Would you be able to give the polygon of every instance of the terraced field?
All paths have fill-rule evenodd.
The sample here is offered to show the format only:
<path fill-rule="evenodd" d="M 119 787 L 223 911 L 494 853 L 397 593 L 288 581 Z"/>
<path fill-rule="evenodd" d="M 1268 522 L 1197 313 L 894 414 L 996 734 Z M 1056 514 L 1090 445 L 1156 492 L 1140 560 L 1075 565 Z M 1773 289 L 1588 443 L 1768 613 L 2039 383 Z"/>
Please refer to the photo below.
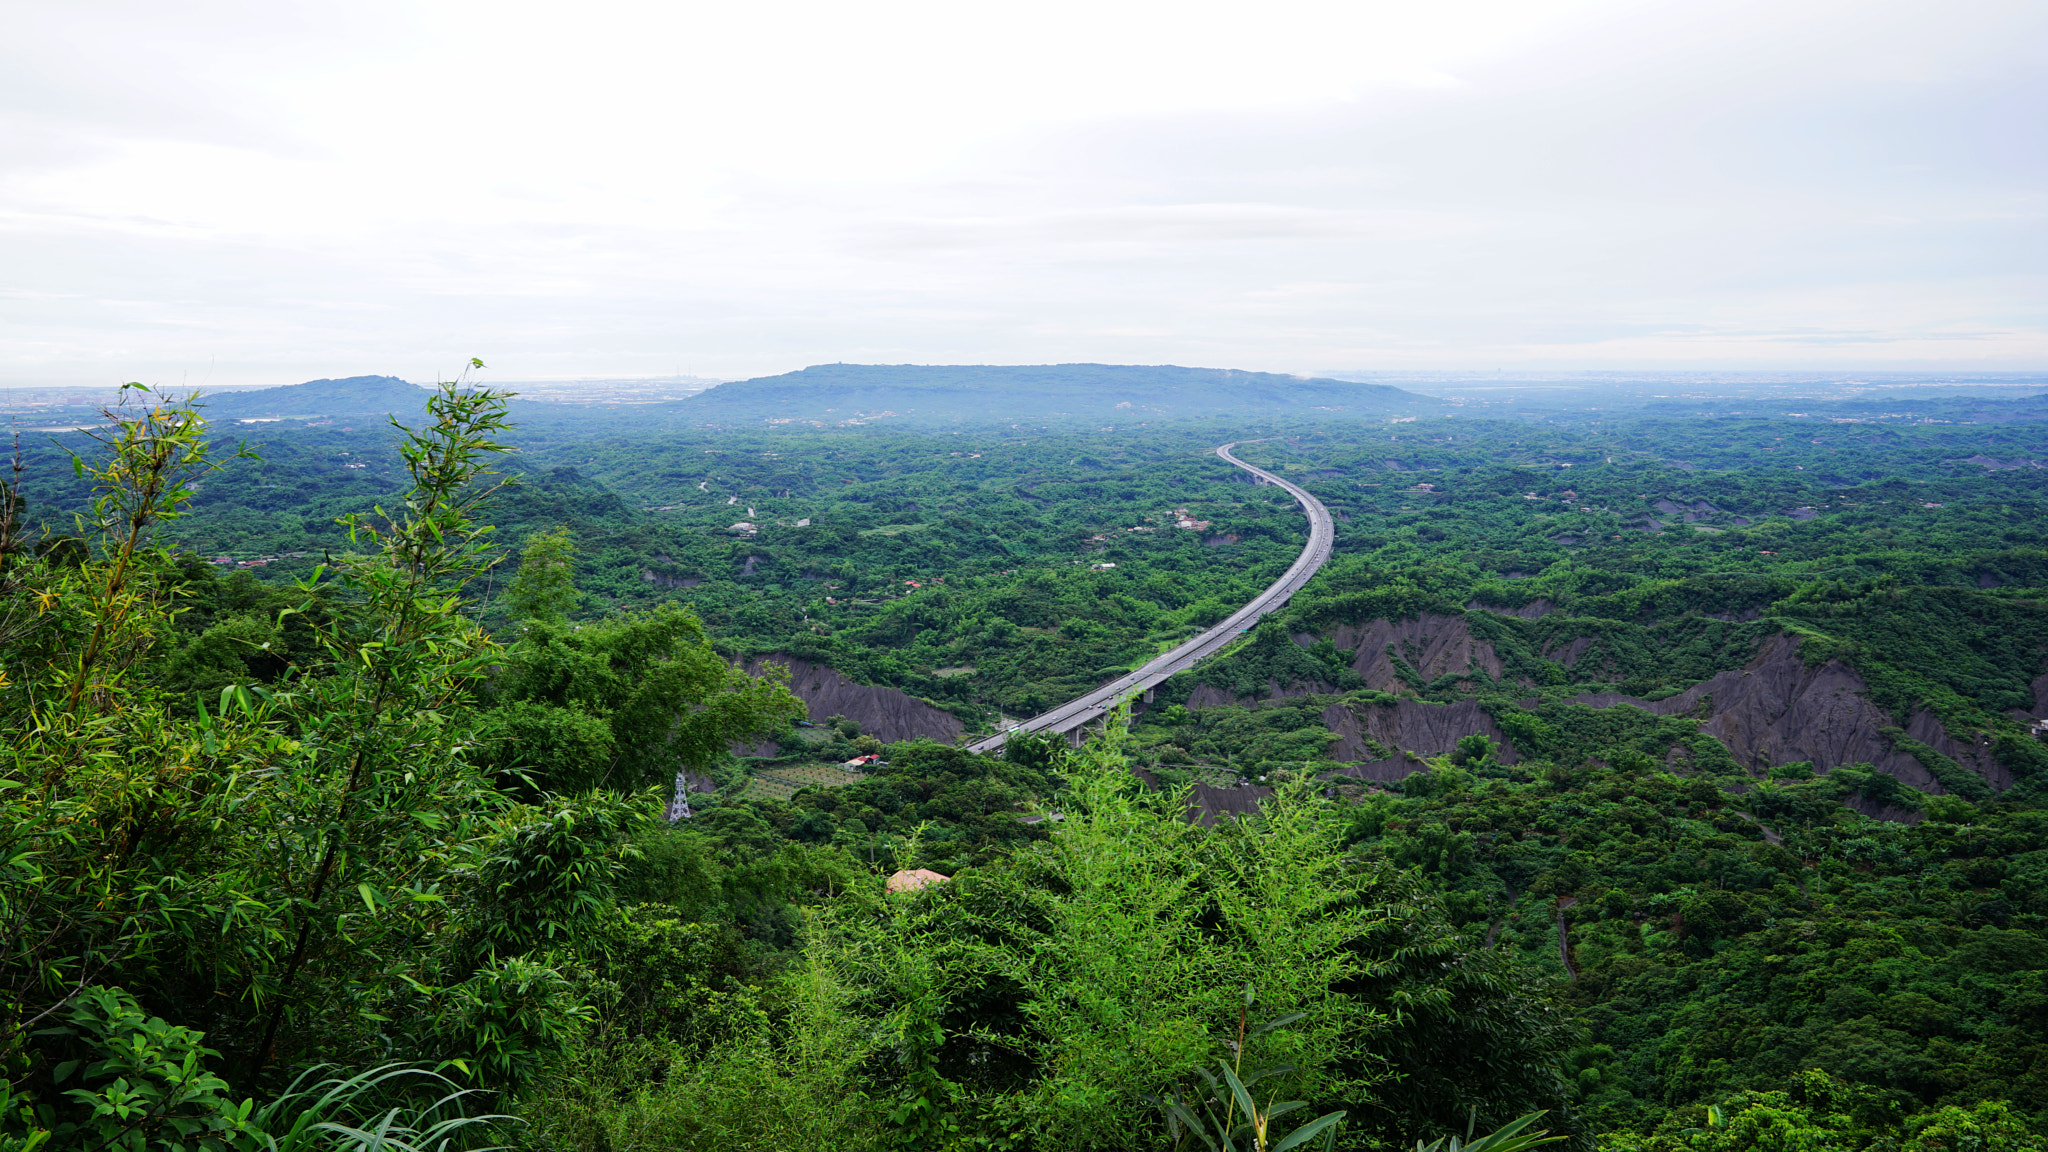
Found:
<path fill-rule="evenodd" d="M 811 787 L 831 788 L 851 783 L 861 778 L 861 774 L 832 764 L 812 762 L 757 770 L 743 796 L 750 798 L 787 800 L 801 789 Z"/>

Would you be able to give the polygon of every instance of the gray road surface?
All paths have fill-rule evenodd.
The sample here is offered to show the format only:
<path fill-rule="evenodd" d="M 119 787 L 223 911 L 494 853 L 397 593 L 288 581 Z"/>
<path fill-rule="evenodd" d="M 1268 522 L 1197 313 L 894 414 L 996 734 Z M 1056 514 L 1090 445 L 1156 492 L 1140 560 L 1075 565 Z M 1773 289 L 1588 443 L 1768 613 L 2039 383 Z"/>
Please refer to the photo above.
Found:
<path fill-rule="evenodd" d="M 1231 453 L 1237 442 L 1219 446 L 1214 452 L 1221 458 L 1266 482 L 1283 488 L 1302 506 L 1310 521 L 1311 532 L 1307 545 L 1287 572 L 1258 596 L 1221 623 L 1148 662 L 1139 669 L 1007 730 L 968 745 L 970 751 L 990 753 L 1000 748 L 1010 732 L 1067 732 L 1104 716 L 1124 696 L 1149 689 L 1227 646 L 1265 615 L 1285 605 L 1294 593 L 1306 584 L 1331 556 L 1335 528 L 1329 511 L 1307 491 L 1271 473 L 1237 459 Z"/>

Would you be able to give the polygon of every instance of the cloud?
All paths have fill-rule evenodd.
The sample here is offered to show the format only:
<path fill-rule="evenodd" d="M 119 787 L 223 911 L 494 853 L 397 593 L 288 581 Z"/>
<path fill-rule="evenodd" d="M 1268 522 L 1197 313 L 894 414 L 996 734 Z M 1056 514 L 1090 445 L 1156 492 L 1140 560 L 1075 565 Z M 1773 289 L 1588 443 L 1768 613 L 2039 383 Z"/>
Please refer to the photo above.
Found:
<path fill-rule="evenodd" d="M 2038 119 L 2048 100 L 2048 11 L 2030 3 L 1471 3 L 709 5 L 408 3 L 25 4 L 0 47 L 1 383 L 78 382 L 214 371 L 220 383 L 269 383 L 370 370 L 424 377 L 472 353 L 521 378 L 673 371 L 742 375 L 837 359 L 1190 362 L 1278 370 L 1426 363 L 1884 362 L 1964 348 L 1974 360 L 2037 367 L 2048 341 L 2048 137 Z"/>

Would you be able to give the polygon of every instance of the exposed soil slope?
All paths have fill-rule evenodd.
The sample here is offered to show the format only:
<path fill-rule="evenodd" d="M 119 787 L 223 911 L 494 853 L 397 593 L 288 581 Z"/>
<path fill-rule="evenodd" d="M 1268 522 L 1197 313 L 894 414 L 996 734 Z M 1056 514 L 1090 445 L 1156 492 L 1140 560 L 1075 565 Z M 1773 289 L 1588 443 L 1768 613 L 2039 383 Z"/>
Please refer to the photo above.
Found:
<path fill-rule="evenodd" d="M 887 742 L 923 737 L 952 744 L 965 728 L 960 718 L 896 689 L 854 683 L 827 666 L 797 657 L 773 654 L 748 660 L 743 670 L 758 676 L 767 662 L 786 666 L 791 674 L 789 688 L 806 704 L 813 722 L 840 714 L 861 724 L 861 732 Z"/>
<path fill-rule="evenodd" d="M 1223 817 L 1247 816 L 1255 813 L 1261 801 L 1272 795 L 1274 790 L 1270 787 L 1258 785 L 1246 785 L 1235 787 L 1216 787 L 1196 782 L 1192 787 L 1189 799 L 1190 812 L 1199 823 L 1206 827 L 1213 826 Z"/>
<path fill-rule="evenodd" d="M 1417 772 L 1428 771 L 1428 766 L 1425 762 L 1405 753 L 1398 753 L 1392 757 L 1352 764 L 1327 774 L 1324 779 L 1343 777 L 1374 783 L 1390 783 L 1397 782 Z"/>
<path fill-rule="evenodd" d="M 1758 772 L 1783 764 L 1810 761 L 1821 772 L 1843 765 L 1867 763 L 1913 788 L 1936 795 L 1946 791 L 1929 769 L 1883 734 L 1896 720 L 1868 698 L 1868 684 L 1854 668 L 1837 660 L 1811 666 L 1801 658 L 1799 638 L 1782 633 L 1761 643 L 1745 666 L 1723 672 L 1656 703 L 1615 693 L 1587 693 L 1572 700 L 1600 708 L 1628 704 L 1662 716 L 1693 715 L 1703 720 L 1701 731 L 1718 739 L 1738 762 Z M 1324 712 L 1324 724 L 1340 737 L 1330 757 L 1355 766 L 1344 774 L 1375 781 L 1395 781 L 1422 767 L 1407 754 L 1427 756 L 1449 752 L 1464 735 L 1483 732 L 1499 746 L 1503 763 L 1515 763 L 1519 754 L 1475 699 L 1442 706 L 1407 699 L 1356 711 L 1334 704 Z M 1305 647 L 1325 638 L 1354 653 L 1353 669 L 1375 690 L 1401 693 L 1461 672 L 1499 678 L 1504 664 L 1491 643 L 1474 636 L 1464 618 L 1428 614 L 1409 620 L 1378 619 L 1293 637 Z M 1923 708 L 1909 717 L 1903 731 L 2003 791 L 2014 783 L 2010 772 L 1991 755 L 1988 742 L 1977 733 L 1950 734 L 1935 714 Z M 1577 637 L 1551 646 L 1544 657 L 1571 668 L 1597 646 L 1592 637 Z M 1212 686 L 1200 685 L 1188 699 L 1189 708 L 1253 704 Z M 1328 683 L 1269 684 L 1269 699 L 1338 692 Z M 2048 674 L 2035 681 L 2033 717 L 2048 718 Z M 1534 619 L 1551 606 L 1537 601 L 1511 614 Z M 1887 809 L 1870 813 L 1894 820 L 1906 814 Z"/>
<path fill-rule="evenodd" d="M 1355 650 L 1354 668 L 1370 687 L 1384 691 L 1400 691 L 1406 680 L 1388 650 L 1389 646 L 1427 682 L 1477 668 L 1495 679 L 1502 673 L 1503 663 L 1491 644 L 1474 638 L 1466 621 L 1459 617 L 1425 614 L 1415 619 L 1395 621 L 1380 619 L 1358 624 L 1336 626 L 1324 633 L 1338 648 Z M 1414 690 L 1424 685 L 1407 685 Z"/>
<path fill-rule="evenodd" d="M 1199 684 L 1194 687 L 1186 702 L 1186 707 L 1193 709 L 1220 706 L 1251 706 L 1263 700 L 1275 700 L 1313 695 L 1334 694 L 1343 691 L 1337 686 L 1324 681 L 1294 682 L 1284 685 L 1275 680 L 1268 680 L 1266 693 L 1262 696 L 1236 696 L 1226 689 L 1210 684 Z"/>
<path fill-rule="evenodd" d="M 1220 787 L 1197 782 L 1190 786 L 1187 811 L 1188 817 L 1206 827 L 1213 827 L 1221 818 L 1250 815 L 1257 811 L 1260 802 L 1274 794 L 1274 789 L 1268 786 L 1244 784 L 1233 787 Z M 1132 772 L 1149 791 L 1159 789 L 1159 783 L 1155 774 L 1143 768 L 1133 768 Z"/>
<path fill-rule="evenodd" d="M 1396 701 L 1351 707 L 1335 702 L 1324 709 L 1321 717 L 1325 726 L 1340 737 L 1329 753 L 1332 760 L 1354 765 L 1342 774 L 1366 780 L 1390 782 L 1427 768 L 1416 756 L 1435 756 L 1451 751 L 1462 737 L 1482 732 L 1495 743 L 1497 757 L 1503 764 L 1515 764 L 1521 757 L 1510 740 L 1475 699 L 1440 705 L 1406 697 Z M 1205 684 L 1192 693 L 1187 706 L 1193 708 L 1248 704 Z M 1285 695 L 1304 695 L 1298 685 Z"/>
<path fill-rule="evenodd" d="M 1503 662 L 1490 642 L 1474 638 L 1463 618 L 1426 614 L 1415 619 L 1395 621 L 1380 619 L 1360 624 L 1338 625 L 1319 634 L 1303 633 L 1293 635 L 1294 642 L 1306 649 L 1327 638 L 1339 649 L 1354 649 L 1353 667 L 1371 688 L 1394 693 L 1416 691 L 1446 675 L 1476 673 L 1498 678 L 1503 670 Z M 1238 697 L 1214 685 L 1204 684 L 1194 687 L 1185 706 L 1194 709 L 1213 706 L 1249 705 L 1259 699 L 1274 699 L 1341 692 L 1340 686 L 1321 680 L 1284 683 L 1269 681 L 1264 696 Z M 1408 663 L 1414 674 L 1404 672 L 1395 658 Z"/>
<path fill-rule="evenodd" d="M 1397 702 L 1368 705 L 1355 710 L 1340 704 L 1331 704 L 1321 715 L 1326 726 L 1341 737 L 1332 752 L 1332 758 L 1341 762 L 1376 761 L 1382 755 L 1367 742 L 1375 742 L 1386 750 L 1432 756 L 1452 751 L 1461 737 L 1481 732 L 1494 741 L 1500 763 L 1513 764 L 1521 758 L 1505 734 L 1475 699 L 1437 705 L 1405 697 Z"/>
<path fill-rule="evenodd" d="M 1798 638 L 1781 634 L 1764 643 L 1747 666 L 1719 674 L 1663 701 L 1651 702 L 1611 693 L 1584 694 L 1573 700 L 1600 708 L 1626 703 L 1660 715 L 1704 714 L 1702 731 L 1718 738 L 1738 761 L 1756 768 L 1810 760 L 1820 772 L 1840 765 L 1866 762 L 1914 788 L 1938 794 L 1944 791 L 1930 772 L 1908 753 L 1890 748 L 1879 731 L 1894 721 L 1864 695 L 1868 685 L 1854 669 L 1839 661 L 1809 666 L 1800 658 Z M 1947 755 L 2002 790 L 2012 784 L 2011 774 L 1982 748 L 1955 740 L 1932 713 L 1921 709 L 1910 718 L 1905 734 Z"/>

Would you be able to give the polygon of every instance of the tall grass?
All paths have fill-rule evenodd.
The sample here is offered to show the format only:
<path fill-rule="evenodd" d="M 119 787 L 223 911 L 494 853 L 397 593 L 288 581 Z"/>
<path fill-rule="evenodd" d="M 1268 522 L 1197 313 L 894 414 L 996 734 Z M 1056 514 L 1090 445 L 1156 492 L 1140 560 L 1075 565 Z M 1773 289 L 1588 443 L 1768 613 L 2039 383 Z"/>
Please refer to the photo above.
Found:
<path fill-rule="evenodd" d="M 397 1064 L 388 1064 L 351 1075 L 330 1075 L 332 1066 L 317 1066 L 301 1074 L 285 1092 L 254 1113 L 250 1127 L 262 1135 L 244 1136 L 242 1152 L 497 1152 L 511 1145 L 487 1142 L 499 1136 L 498 1125 L 514 1118 L 497 1114 L 468 1115 L 466 1104 L 480 1089 L 464 1089 L 436 1071 Z"/>

